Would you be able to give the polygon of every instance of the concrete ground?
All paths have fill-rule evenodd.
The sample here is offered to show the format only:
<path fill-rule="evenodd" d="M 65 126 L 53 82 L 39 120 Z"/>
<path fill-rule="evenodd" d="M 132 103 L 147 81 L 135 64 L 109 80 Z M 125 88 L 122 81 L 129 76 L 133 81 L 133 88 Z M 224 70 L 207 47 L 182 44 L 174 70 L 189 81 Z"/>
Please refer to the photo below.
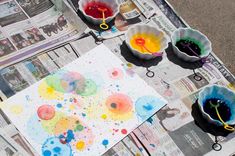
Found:
<path fill-rule="evenodd" d="M 178 13 L 191 27 L 199 30 L 203 33 L 208 36 L 212 43 L 213 50 L 216 54 L 224 63 L 227 68 L 235 75 L 235 0 L 167 0 L 174 8 Z"/>

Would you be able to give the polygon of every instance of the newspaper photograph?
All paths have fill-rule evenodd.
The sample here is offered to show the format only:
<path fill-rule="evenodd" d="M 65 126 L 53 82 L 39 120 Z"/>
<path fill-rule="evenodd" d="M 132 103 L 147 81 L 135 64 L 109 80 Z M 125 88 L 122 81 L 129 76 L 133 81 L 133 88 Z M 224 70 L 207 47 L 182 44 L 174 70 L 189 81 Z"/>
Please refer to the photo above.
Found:
<path fill-rule="evenodd" d="M 18 3 L 27 14 L 30 17 L 32 17 L 41 13 L 47 10 L 52 7 L 53 7 L 53 3 L 51 1 L 45 0 L 30 0 L 32 1 L 26 0 L 16 0 Z"/>
<path fill-rule="evenodd" d="M 35 0 L 31 1 L 23 0 L 4 0 L 0 2 L 0 11 L 1 9 L 0 18 L 0 69 L 27 58 L 32 56 L 42 51 L 78 38 L 83 33 L 86 28 L 85 24 L 81 21 L 76 14 L 76 20 L 71 20 L 73 16 L 68 19 L 64 16 L 62 12 L 58 10 L 50 0 Z M 74 14 L 72 9 L 70 14 Z M 74 23 L 77 23 L 75 28 Z"/>
<path fill-rule="evenodd" d="M 10 54 L 16 51 L 16 49 L 13 44 L 12 44 L 8 38 L 4 37 L 1 31 L 0 32 L 0 58 Z"/>
<path fill-rule="evenodd" d="M 0 26 L 3 27 L 11 24 L 16 23 L 20 21 L 28 19 L 28 17 L 26 15 L 17 3 L 16 1 L 12 0 L 2 0 L 0 3 L 0 11 L 1 9 L 0 18 Z"/>

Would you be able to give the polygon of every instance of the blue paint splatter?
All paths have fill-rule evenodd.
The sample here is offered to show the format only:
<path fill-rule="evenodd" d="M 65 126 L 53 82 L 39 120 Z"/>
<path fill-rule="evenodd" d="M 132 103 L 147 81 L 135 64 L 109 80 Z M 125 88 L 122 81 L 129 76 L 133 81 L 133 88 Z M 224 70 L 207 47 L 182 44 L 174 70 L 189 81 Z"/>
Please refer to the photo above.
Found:
<path fill-rule="evenodd" d="M 65 154 L 68 156 L 72 156 L 72 150 L 70 145 L 68 144 L 62 144 L 59 139 L 58 137 L 51 137 L 53 138 L 48 138 L 44 143 L 42 146 L 42 155 L 45 156 L 63 156 Z"/>
<path fill-rule="evenodd" d="M 60 147 L 57 147 L 53 148 L 53 151 L 57 153 L 58 153 L 62 150 L 61 149 Z"/>
<path fill-rule="evenodd" d="M 28 135 L 29 133 L 30 138 L 35 141 L 38 142 L 42 142 L 46 141 L 43 139 L 48 138 L 48 134 L 44 129 L 42 126 L 42 125 L 39 121 L 38 115 L 37 114 L 33 114 L 29 119 L 27 122 L 26 128 L 27 132 Z"/>
<path fill-rule="evenodd" d="M 153 108 L 153 106 L 152 105 L 147 103 L 146 105 L 142 105 L 144 106 L 142 107 L 148 111 L 152 110 Z"/>
<path fill-rule="evenodd" d="M 61 102 L 60 104 L 59 102 L 56 106 L 58 107 L 56 108 L 61 108 L 62 106 Z"/>
<path fill-rule="evenodd" d="M 135 103 L 135 108 L 138 115 L 142 120 L 146 120 L 154 114 L 157 110 L 161 108 L 161 107 L 164 103 L 164 101 L 163 101 L 158 98 L 154 96 L 144 96 L 139 98 L 138 98 L 136 102 Z"/>
<path fill-rule="evenodd" d="M 152 117 L 151 117 L 147 119 L 147 122 L 151 123 L 152 125 L 153 121 Z"/>
<path fill-rule="evenodd" d="M 51 151 L 47 150 L 46 149 L 43 153 L 43 156 L 51 156 Z"/>
<path fill-rule="evenodd" d="M 85 117 L 87 115 L 84 113 L 82 113 L 82 116 Z"/>
<path fill-rule="evenodd" d="M 59 138 L 62 142 L 69 143 L 70 143 L 74 138 L 75 140 L 74 135 L 72 130 L 68 130 L 67 132 L 67 136 L 64 136 L 62 133 L 59 137 Z"/>
<path fill-rule="evenodd" d="M 109 143 L 110 142 L 106 139 L 105 138 L 102 142 L 102 144 L 106 147 Z"/>
<path fill-rule="evenodd" d="M 66 139 L 68 143 L 72 141 L 74 139 L 74 135 L 72 130 L 68 130 L 67 133 L 67 139 Z"/>
<path fill-rule="evenodd" d="M 154 144 L 150 144 L 150 147 L 151 145 L 154 149 L 156 147 Z"/>

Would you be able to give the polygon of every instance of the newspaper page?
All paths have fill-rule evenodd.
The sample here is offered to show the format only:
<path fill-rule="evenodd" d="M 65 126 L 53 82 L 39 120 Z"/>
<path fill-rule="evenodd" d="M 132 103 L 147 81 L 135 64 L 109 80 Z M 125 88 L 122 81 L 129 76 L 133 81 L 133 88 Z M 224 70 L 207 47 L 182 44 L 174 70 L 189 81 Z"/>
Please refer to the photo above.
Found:
<path fill-rule="evenodd" d="M 75 26 L 73 21 L 66 19 L 70 16 L 65 17 L 53 4 L 50 0 L 34 0 L 30 1 L 24 0 L 1 0 L 0 3 L 0 62 L 0 68 L 2 68 L 36 54 L 46 49 L 51 48 L 55 46 L 65 42 L 79 37 L 83 33 L 86 28 L 85 24 L 76 16 L 71 16 L 77 19 L 76 23 L 80 23 Z"/>
<path fill-rule="evenodd" d="M 3 156 L 28 156 L 27 152 L 21 147 L 17 144 L 16 143 L 15 141 L 6 134 L 5 133 L 1 128 L 0 130 L 0 155 Z"/>
<path fill-rule="evenodd" d="M 3 156 L 19 155 L 20 156 L 35 156 L 37 155 L 34 149 L 28 143 L 21 134 L 10 121 L 6 115 L 4 113 L 0 107 L 0 110 L 0 151 L 0 155 Z"/>
<path fill-rule="evenodd" d="M 208 58 L 209 62 L 204 64 L 198 62 L 194 63 L 189 63 L 183 62 L 175 56 L 170 45 L 166 50 L 161 58 L 157 58 L 148 62 L 137 59 L 131 54 L 125 43 L 125 37 L 122 35 L 102 41 L 111 51 L 123 61 L 125 70 L 130 74 L 134 72 L 138 73 L 145 81 L 169 101 L 167 105 L 143 124 L 131 133 L 124 139 L 103 155 L 106 156 L 134 156 L 132 155 L 145 156 L 154 155 L 158 156 L 173 155 L 171 156 L 194 155 L 196 156 L 201 155 L 227 155 L 232 156 L 235 152 L 234 146 L 235 140 L 235 133 L 228 134 L 211 132 L 213 125 L 207 125 L 198 110 L 197 101 L 199 91 L 208 85 L 215 84 L 223 85 L 235 90 L 234 86 L 235 82 L 235 78 L 227 69 L 219 59 L 212 52 Z M 79 57 L 99 44 L 93 36 L 89 35 L 78 40 L 69 43 L 61 47 L 55 48 L 48 52 L 40 54 L 4 69 L 0 71 L 1 95 L 2 100 L 13 95 L 19 91 L 29 86 L 44 77 Z M 153 0 L 155 13 L 149 17 L 150 21 L 148 24 L 153 25 L 163 30 L 169 37 L 173 31 L 180 27 L 187 27 L 187 25 L 172 9 L 166 1 L 162 0 Z M 152 77 L 146 76 L 150 73 L 154 73 Z M 218 142 L 214 148 L 211 147 Z"/>

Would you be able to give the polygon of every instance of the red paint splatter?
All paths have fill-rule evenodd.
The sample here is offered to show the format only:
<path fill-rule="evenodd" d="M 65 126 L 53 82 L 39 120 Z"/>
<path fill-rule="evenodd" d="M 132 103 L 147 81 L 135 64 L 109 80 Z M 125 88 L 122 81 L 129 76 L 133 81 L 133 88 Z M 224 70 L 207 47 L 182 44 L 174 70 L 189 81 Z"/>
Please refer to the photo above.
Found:
<path fill-rule="evenodd" d="M 48 120 L 52 119 L 55 115 L 55 111 L 54 107 L 53 107 L 49 105 L 43 105 L 39 107 L 37 111 L 38 117 L 43 120 Z"/>
<path fill-rule="evenodd" d="M 115 79 L 121 79 L 123 77 L 123 73 L 121 69 L 115 68 L 113 68 L 108 71 L 109 73 L 110 78 Z"/>
<path fill-rule="evenodd" d="M 118 71 L 113 71 L 112 74 L 113 76 L 117 76 L 118 75 Z"/>
<path fill-rule="evenodd" d="M 112 113 L 119 114 L 124 114 L 130 112 L 132 109 L 132 105 L 133 105 L 132 101 L 129 96 L 123 94 L 117 93 L 115 94 L 114 94 L 108 97 L 108 99 L 106 101 L 106 105 L 110 112 L 111 111 Z"/>
<path fill-rule="evenodd" d="M 62 144 L 66 144 L 66 139 L 64 138 L 60 138 L 59 140 Z"/>
<path fill-rule="evenodd" d="M 122 129 L 121 132 L 123 134 L 127 134 L 127 130 L 126 129 Z"/>

